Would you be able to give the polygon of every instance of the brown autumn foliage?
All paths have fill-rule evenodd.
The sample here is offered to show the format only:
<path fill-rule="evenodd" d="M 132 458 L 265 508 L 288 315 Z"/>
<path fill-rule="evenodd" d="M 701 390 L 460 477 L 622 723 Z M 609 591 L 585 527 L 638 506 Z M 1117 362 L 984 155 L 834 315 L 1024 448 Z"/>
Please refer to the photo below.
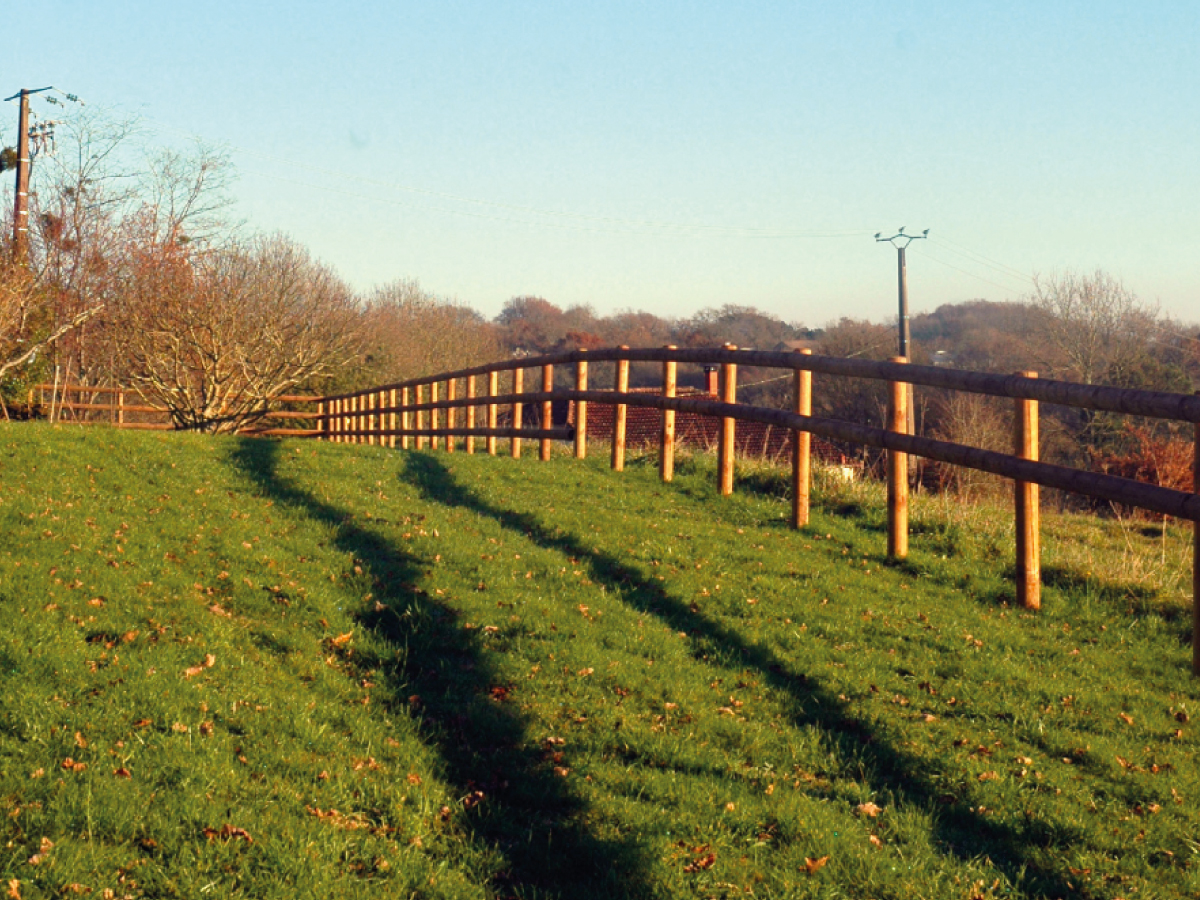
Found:
<path fill-rule="evenodd" d="M 1123 432 L 1126 448 L 1118 451 L 1093 452 L 1093 466 L 1106 473 L 1184 491 L 1192 491 L 1194 487 L 1193 463 L 1194 457 L 1193 442 L 1177 435 L 1160 433 L 1148 426 L 1126 423 Z"/>
<path fill-rule="evenodd" d="M 193 249 L 190 244 L 151 236 L 135 248 L 127 292 L 109 320 L 108 340 L 118 342 L 125 360 L 128 381 L 146 400 L 166 407 L 175 427 L 214 432 L 233 432 L 265 416 L 270 400 L 306 382 L 328 376 L 354 357 L 358 348 L 359 313 L 352 293 L 328 268 L 313 260 L 303 248 L 280 236 L 258 237 L 213 249 Z"/>

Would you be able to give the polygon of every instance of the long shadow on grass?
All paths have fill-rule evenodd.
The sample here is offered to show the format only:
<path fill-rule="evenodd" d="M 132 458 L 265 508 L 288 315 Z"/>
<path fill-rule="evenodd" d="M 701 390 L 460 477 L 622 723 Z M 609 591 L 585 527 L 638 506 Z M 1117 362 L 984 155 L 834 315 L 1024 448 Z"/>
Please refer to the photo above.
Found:
<path fill-rule="evenodd" d="M 592 579 L 642 613 L 654 615 L 677 631 L 686 631 L 695 641 L 719 646 L 738 666 L 759 671 L 769 684 L 793 698 L 795 727 L 818 726 L 844 754 L 866 757 L 874 786 L 921 807 L 936 808 L 933 838 L 945 853 L 965 861 L 986 857 L 1016 885 L 1035 896 L 1067 897 L 1076 895 L 1062 874 L 1040 864 L 1037 851 L 1055 844 L 1065 847 L 1083 836 L 1049 823 L 1032 821 L 1019 828 L 997 823 L 971 809 L 969 796 L 947 794 L 926 763 L 885 740 L 869 724 L 849 713 L 846 704 L 763 648 L 749 644 L 738 633 L 704 616 L 632 567 L 575 536 L 546 526 L 536 516 L 494 506 L 456 481 L 447 468 L 432 455 L 408 454 L 404 476 L 431 501 L 472 510 L 546 548 L 590 564 Z"/>
<path fill-rule="evenodd" d="M 373 600 L 379 604 L 357 614 L 361 622 L 407 650 L 400 671 L 387 672 L 395 706 L 407 710 L 411 703 L 419 705 L 425 735 L 441 754 L 450 780 L 466 800 L 460 820 L 473 835 L 501 851 L 508 865 L 490 884 L 497 897 L 609 898 L 653 896 L 644 876 L 645 865 L 634 845 L 596 839 L 581 823 L 585 805 L 554 772 L 542 749 L 532 743 L 525 720 L 512 707 L 493 701 L 491 691 L 500 681 L 471 635 L 455 622 L 455 612 L 419 587 L 428 562 L 400 548 L 370 528 L 355 524 L 350 512 L 318 499 L 310 490 L 278 474 L 279 443 L 260 439 L 243 439 L 231 457 L 234 464 L 274 501 L 333 529 L 336 548 L 352 555 L 374 581 Z M 371 667 L 373 663 L 356 658 L 360 666 Z"/>

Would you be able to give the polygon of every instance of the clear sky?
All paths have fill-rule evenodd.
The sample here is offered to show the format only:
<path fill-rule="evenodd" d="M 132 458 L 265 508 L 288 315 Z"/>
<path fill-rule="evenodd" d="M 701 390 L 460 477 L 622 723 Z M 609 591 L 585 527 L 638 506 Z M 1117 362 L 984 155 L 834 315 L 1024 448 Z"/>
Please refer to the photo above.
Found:
<path fill-rule="evenodd" d="M 932 230 L 908 251 L 913 311 L 973 298 L 1016 299 L 1029 290 L 1031 274 L 1104 268 L 1174 316 L 1200 321 L 1197 225 L 1200 215 L 1200 4 L 1193 0 L 789 2 L 511 2 L 471 0 L 163 3 L 159 0 L 40 0 L 6 8 L 0 96 L 52 84 L 91 104 L 142 115 L 164 143 L 183 143 L 189 133 L 231 150 L 240 215 L 253 227 L 290 233 L 359 288 L 404 277 L 494 315 L 512 295 L 538 294 L 560 305 L 593 304 L 601 314 L 629 307 L 673 316 L 727 303 L 752 305 L 811 326 L 845 315 L 884 321 L 895 316 L 895 252 L 873 241 L 875 231 Z M 16 103 L 0 108 L 9 140 L 15 129 Z"/>

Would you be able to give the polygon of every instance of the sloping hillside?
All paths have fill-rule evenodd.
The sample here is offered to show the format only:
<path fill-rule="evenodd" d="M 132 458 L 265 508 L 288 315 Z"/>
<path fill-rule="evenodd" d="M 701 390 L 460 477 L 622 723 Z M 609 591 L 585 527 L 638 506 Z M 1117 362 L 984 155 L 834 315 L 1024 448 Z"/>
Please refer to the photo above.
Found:
<path fill-rule="evenodd" d="M 705 458 L 686 461 L 675 485 L 659 485 L 651 461 L 616 476 L 599 460 L 518 461 L 322 444 L 0 425 L 0 794 L 0 877 L 10 897 L 296 897 L 1189 896 L 1200 888 L 1195 859 L 1200 789 L 1185 607 L 1174 590 L 1185 534 L 1140 524 L 1054 519 L 1047 542 L 1045 612 L 1034 616 L 1008 608 L 1011 556 L 1002 515 L 974 515 L 932 502 L 916 508 L 912 560 L 891 566 L 882 557 L 881 515 L 866 488 L 823 494 L 810 531 L 790 532 L 770 473 L 750 473 L 737 498 L 715 498 Z"/>

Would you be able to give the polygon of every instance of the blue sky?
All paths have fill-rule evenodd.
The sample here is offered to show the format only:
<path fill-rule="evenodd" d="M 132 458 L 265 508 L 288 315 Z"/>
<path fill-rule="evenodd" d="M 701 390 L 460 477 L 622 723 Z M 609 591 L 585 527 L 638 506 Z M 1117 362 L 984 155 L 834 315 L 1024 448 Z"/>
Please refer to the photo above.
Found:
<path fill-rule="evenodd" d="M 238 171 L 238 211 L 250 226 L 292 234 L 359 288 L 404 277 L 493 315 L 512 295 L 537 294 L 563 306 L 589 302 L 602 313 L 629 307 L 675 316 L 726 303 L 752 305 L 812 326 L 846 314 L 883 321 L 895 316 L 895 254 L 871 238 L 876 231 L 932 229 L 908 254 L 913 310 L 974 298 L 1016 299 L 1029 290 L 1031 274 L 1104 268 L 1175 317 L 1200 320 L 1197 238 L 1200 64 L 1193 46 L 1200 31 L 1200 4 L 1193 2 L 857 2 L 853 3 L 555 2 L 212 2 L 201 4 L 44 0 L 6 12 L 8 44 L 0 70 L 1 95 L 50 84 L 123 114 L 139 113 L 160 142 L 182 144 L 190 134 L 228 148 Z M 8 103 L 3 134 L 11 139 L 17 109 Z"/>

